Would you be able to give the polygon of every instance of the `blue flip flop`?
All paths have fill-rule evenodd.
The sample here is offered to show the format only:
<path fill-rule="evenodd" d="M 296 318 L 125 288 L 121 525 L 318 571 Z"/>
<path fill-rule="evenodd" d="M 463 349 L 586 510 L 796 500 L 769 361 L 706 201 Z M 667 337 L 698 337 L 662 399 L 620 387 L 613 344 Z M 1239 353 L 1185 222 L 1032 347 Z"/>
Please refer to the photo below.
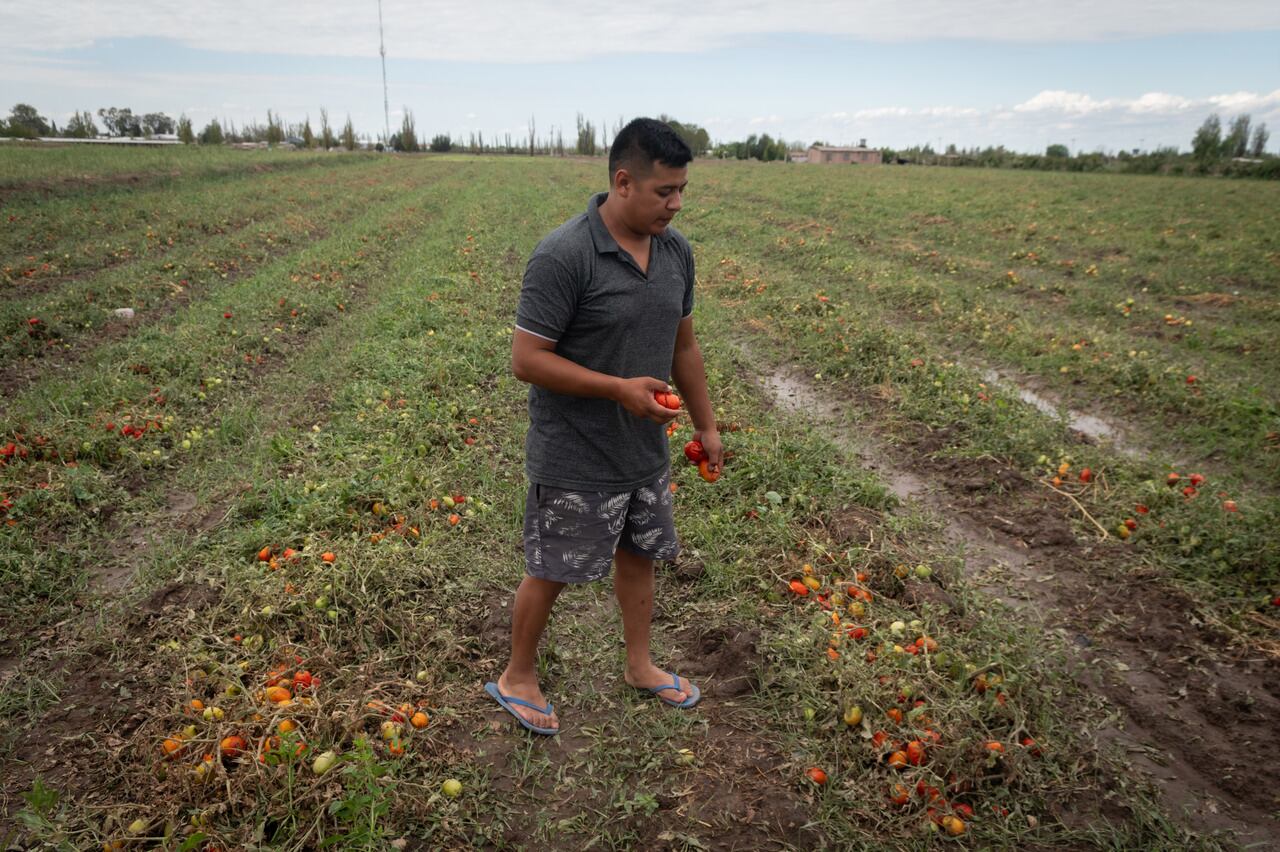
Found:
<path fill-rule="evenodd" d="M 487 682 L 484 687 L 486 691 L 524 727 L 533 732 L 543 735 L 552 736 L 559 733 L 559 728 L 540 727 L 533 724 L 516 711 L 512 705 L 519 705 L 547 715 L 553 713 L 553 705 L 549 702 L 544 709 L 532 703 L 515 697 L 503 695 L 495 682 Z"/>
<path fill-rule="evenodd" d="M 673 679 L 671 684 L 648 688 L 642 688 L 654 695 L 667 704 L 676 708 L 685 709 L 692 707 L 697 704 L 701 697 L 700 689 L 695 685 L 686 681 L 688 686 L 691 691 L 688 697 L 681 703 L 665 697 L 659 693 L 669 690 L 680 692 L 678 676 L 672 672 L 667 672 Z"/>

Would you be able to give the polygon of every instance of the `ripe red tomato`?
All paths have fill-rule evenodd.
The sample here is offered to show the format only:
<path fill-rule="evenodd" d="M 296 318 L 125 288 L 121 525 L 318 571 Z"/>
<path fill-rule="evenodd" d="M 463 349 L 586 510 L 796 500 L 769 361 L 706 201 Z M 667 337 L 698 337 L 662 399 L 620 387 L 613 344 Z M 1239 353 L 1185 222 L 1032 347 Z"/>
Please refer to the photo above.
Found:
<path fill-rule="evenodd" d="M 684 453 L 689 462 L 696 465 L 708 459 L 707 453 L 700 441 L 693 440 L 688 442 L 684 447 Z"/>
<path fill-rule="evenodd" d="M 655 391 L 654 396 L 656 401 L 664 407 L 675 411 L 681 407 L 681 400 L 676 394 L 667 392 Z"/>
<path fill-rule="evenodd" d="M 720 476 L 720 470 L 711 470 L 709 460 L 704 459 L 698 463 L 698 469 L 700 477 L 705 481 L 712 483 L 716 482 Z"/>
<path fill-rule="evenodd" d="M 806 775 L 816 784 L 821 786 L 827 784 L 827 774 L 820 768 L 816 767 L 812 767 L 806 771 Z"/>

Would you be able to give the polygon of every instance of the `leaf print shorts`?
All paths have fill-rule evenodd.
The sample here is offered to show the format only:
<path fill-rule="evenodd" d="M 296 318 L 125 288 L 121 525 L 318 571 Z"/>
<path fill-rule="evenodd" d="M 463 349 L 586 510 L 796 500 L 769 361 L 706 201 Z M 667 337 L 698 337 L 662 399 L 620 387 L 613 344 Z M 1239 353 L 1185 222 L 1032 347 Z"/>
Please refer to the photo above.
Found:
<path fill-rule="evenodd" d="M 673 502 L 668 470 L 650 485 L 626 492 L 607 492 L 567 490 L 534 483 L 529 484 L 524 519 L 524 541 L 527 574 L 538 578 L 563 583 L 584 583 L 601 579 L 609 575 L 616 549 L 621 548 L 641 556 L 656 560 L 672 559 L 679 553 L 679 544 L 673 522 Z"/>

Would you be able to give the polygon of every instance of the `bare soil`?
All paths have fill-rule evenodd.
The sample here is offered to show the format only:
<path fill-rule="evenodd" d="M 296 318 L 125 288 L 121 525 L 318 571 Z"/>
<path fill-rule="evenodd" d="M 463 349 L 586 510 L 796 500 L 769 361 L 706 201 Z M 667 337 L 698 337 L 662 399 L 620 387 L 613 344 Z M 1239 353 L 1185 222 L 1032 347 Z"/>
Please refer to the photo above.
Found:
<path fill-rule="evenodd" d="M 698 682 L 705 697 L 717 699 L 701 703 L 695 712 L 707 725 L 696 741 L 697 763 L 673 778 L 672 791 L 657 793 L 658 810 L 651 818 L 637 814 L 625 822 L 641 836 L 640 849 L 686 849 L 677 833 L 665 829 L 700 823 L 708 828 L 698 838 L 717 849 L 817 848 L 824 845 L 822 837 L 808 826 L 811 804 L 794 791 L 780 787 L 775 781 L 787 761 L 776 746 L 763 736 L 747 703 L 760 684 L 763 660 L 757 648 L 760 632 L 737 624 L 706 628 L 688 628 L 675 632 L 674 668 Z M 526 733 L 477 686 L 476 707 L 486 714 L 483 739 L 459 727 L 449 735 L 454 749 L 489 768 L 493 789 L 540 800 L 553 823 L 589 808 L 610 807 L 610 802 L 596 801 L 588 785 L 569 793 L 555 781 L 588 763 L 586 752 L 601 745 L 584 731 L 600 731 L 605 738 L 617 729 L 622 710 L 616 706 L 572 706 L 563 731 L 552 739 Z M 473 645 L 473 658 L 496 677 L 498 661 L 505 659 L 510 639 L 510 600 L 495 599 L 488 609 L 469 620 L 463 633 Z M 520 847 L 541 841 L 529 814 L 515 810 L 504 840 Z M 556 771 L 538 772 L 526 782 L 520 781 L 525 742 L 530 740 Z M 557 837 L 549 848 L 577 850 L 592 839 L 569 834 Z M 586 615 L 566 606 L 560 617 L 601 617 L 596 608 Z M 547 685 L 550 694 L 567 688 L 552 676 Z M 612 691 L 610 684 L 596 684 L 600 693 Z M 658 712 L 683 712 L 655 707 Z"/>

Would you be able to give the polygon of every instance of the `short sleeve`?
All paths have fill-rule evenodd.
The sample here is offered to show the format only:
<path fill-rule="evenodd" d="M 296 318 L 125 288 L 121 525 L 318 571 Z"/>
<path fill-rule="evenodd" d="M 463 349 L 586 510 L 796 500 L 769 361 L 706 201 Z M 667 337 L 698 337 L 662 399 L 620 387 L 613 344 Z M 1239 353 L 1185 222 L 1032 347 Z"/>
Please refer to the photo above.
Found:
<path fill-rule="evenodd" d="M 551 341 L 558 341 L 576 313 L 580 290 L 578 280 L 563 263 L 548 253 L 536 251 L 527 264 L 517 308 L 516 325 L 519 329 Z"/>
<path fill-rule="evenodd" d="M 686 279 L 682 309 L 682 318 L 686 318 L 692 315 L 694 304 L 695 263 L 692 248 L 686 244 Z"/>

